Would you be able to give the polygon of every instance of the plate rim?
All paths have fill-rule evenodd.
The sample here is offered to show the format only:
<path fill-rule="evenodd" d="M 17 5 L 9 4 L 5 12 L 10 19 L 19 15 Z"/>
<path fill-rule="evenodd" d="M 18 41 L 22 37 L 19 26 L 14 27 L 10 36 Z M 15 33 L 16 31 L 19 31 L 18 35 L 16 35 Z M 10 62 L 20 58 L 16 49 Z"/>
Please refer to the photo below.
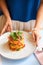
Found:
<path fill-rule="evenodd" d="M 23 59 L 30 56 L 32 54 L 33 54 L 36 48 L 36 46 L 34 50 L 30 55 L 23 56 L 25 57 L 13 58 L 5 56 L 1 53 L 0 54 L 1 56 L 7 59 L 17 60 L 22 59 Z M 4 33 L 2 36 L 5 34 L 10 33 L 10 32 L 6 32 L 8 33 Z M 29 33 L 30 32 L 22 31 L 23 32 Z M 12 31 L 12 32 L 16 32 L 16 30 Z"/>

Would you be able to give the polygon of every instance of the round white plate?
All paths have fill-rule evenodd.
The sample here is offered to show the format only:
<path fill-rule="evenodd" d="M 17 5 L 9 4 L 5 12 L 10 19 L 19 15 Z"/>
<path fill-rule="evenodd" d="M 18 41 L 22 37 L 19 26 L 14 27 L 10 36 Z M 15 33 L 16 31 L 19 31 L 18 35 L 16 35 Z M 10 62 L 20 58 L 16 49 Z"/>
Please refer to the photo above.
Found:
<path fill-rule="evenodd" d="M 31 38 L 31 33 L 29 33 L 22 31 L 24 34 L 24 41 L 25 47 L 22 49 L 18 51 L 11 51 L 9 48 L 8 44 L 7 43 L 9 34 L 11 33 L 9 32 L 8 32 L 4 34 L 1 36 L 0 37 L 0 54 L 5 57 L 11 59 L 17 59 L 15 60 L 25 58 L 29 56 L 31 55 L 29 54 L 32 54 L 36 48 L 37 47 L 32 44 L 32 41 L 29 40 L 33 38 Z"/>

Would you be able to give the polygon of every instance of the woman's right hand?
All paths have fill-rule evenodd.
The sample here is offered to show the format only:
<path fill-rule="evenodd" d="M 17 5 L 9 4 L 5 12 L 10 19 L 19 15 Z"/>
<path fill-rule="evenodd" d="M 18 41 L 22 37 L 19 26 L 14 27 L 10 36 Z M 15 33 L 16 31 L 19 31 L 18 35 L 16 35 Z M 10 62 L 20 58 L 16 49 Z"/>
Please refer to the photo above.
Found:
<path fill-rule="evenodd" d="M 12 23 L 11 19 L 7 19 L 6 23 L 3 29 L 2 30 L 1 35 L 6 32 L 12 31 L 13 30 Z"/>

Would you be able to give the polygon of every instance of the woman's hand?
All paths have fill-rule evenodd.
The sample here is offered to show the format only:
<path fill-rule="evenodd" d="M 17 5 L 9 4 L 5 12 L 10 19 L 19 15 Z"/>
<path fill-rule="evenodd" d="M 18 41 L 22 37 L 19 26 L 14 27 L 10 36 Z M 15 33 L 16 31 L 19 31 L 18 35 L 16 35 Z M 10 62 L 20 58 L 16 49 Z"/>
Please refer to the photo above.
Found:
<path fill-rule="evenodd" d="M 12 26 L 12 22 L 11 19 L 7 19 L 6 23 L 3 29 L 2 28 L 1 36 L 4 32 L 8 32 L 13 30 Z"/>
<path fill-rule="evenodd" d="M 41 31 L 38 29 L 34 29 L 32 32 L 32 34 L 34 42 L 36 42 L 35 46 L 36 45 L 38 45 L 38 41 L 39 41 L 41 37 L 39 32 Z"/>

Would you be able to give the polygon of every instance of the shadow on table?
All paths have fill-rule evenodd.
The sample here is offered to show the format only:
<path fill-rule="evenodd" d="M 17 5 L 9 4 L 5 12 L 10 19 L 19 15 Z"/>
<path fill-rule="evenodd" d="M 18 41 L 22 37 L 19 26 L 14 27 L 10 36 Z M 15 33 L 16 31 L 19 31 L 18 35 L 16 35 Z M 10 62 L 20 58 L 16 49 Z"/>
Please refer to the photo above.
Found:
<path fill-rule="evenodd" d="M 1 56 L 2 60 L 2 65 L 40 65 L 36 58 L 35 58 L 34 54 L 31 55 L 23 59 L 15 60 L 8 59 Z"/>

